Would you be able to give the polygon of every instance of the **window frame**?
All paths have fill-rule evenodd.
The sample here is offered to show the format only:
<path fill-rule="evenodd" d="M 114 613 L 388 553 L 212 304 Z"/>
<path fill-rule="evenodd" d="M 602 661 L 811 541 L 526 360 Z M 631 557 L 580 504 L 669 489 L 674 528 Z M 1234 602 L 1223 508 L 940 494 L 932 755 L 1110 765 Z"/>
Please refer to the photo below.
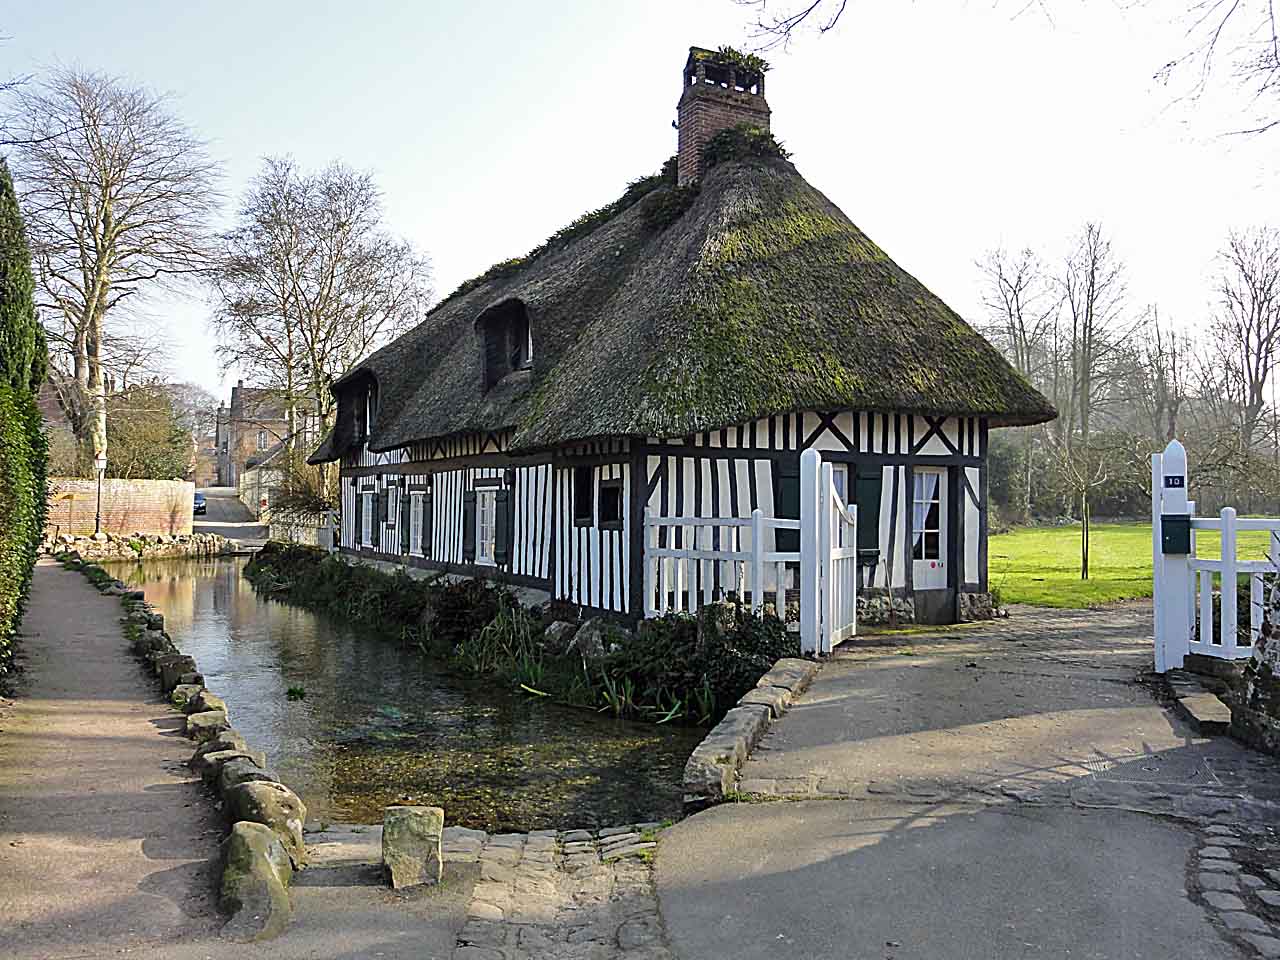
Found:
<path fill-rule="evenodd" d="M 372 547 L 376 545 L 374 541 L 374 532 L 378 526 L 374 518 L 377 507 L 377 490 L 373 487 L 366 487 L 357 489 L 357 495 L 361 497 L 361 528 L 359 532 L 359 547 Z"/>
<path fill-rule="evenodd" d="M 496 554 L 497 528 L 498 519 L 497 512 L 497 495 L 499 488 L 496 484 L 474 487 L 475 499 L 475 565 L 497 567 Z M 485 535 L 487 512 L 489 528 L 487 539 Z"/>
<path fill-rule="evenodd" d="M 625 487 L 623 479 L 619 478 L 600 479 L 596 493 L 598 524 L 599 528 L 605 530 L 623 530 L 625 525 Z M 604 510 L 605 500 L 605 492 L 617 490 L 617 519 L 606 519 Z"/>
<path fill-rule="evenodd" d="M 572 494 L 571 499 L 573 527 L 587 527 L 595 525 L 595 468 L 589 465 L 579 465 L 572 468 Z M 587 503 L 582 503 L 584 496 Z"/>
<path fill-rule="evenodd" d="M 409 555 L 420 557 L 424 556 L 422 549 L 424 514 L 425 490 L 411 490 L 409 492 L 410 507 L 409 512 Z"/>
<path fill-rule="evenodd" d="M 936 470 L 918 470 L 913 473 L 912 510 L 912 560 L 919 562 L 940 561 L 944 559 L 941 554 L 942 544 L 942 506 L 943 472 Z M 924 491 L 924 481 L 926 477 L 936 478 L 932 494 L 927 500 L 919 498 Z M 933 539 L 932 552 L 929 546 L 931 535 Z M 932 514 L 933 525 L 929 526 Z"/>

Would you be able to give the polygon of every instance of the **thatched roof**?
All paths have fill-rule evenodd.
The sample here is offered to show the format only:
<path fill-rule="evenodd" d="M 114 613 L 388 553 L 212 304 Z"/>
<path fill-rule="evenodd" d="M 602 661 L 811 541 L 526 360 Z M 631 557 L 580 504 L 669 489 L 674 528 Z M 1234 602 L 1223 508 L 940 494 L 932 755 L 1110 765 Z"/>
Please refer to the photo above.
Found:
<path fill-rule="evenodd" d="M 913 277 L 901 269 L 784 159 L 753 159 L 721 163 L 705 173 L 696 196 L 662 185 L 598 226 L 463 288 L 432 310 L 424 322 L 349 372 L 334 388 L 340 393 L 372 378 L 379 390 L 379 413 L 369 444 L 376 451 L 457 433 L 511 428 L 514 449 L 533 449 L 604 436 L 683 436 L 782 412 L 835 409 L 990 417 L 994 426 L 1042 422 L 1056 416 L 1050 403 L 1011 368 L 997 350 Z M 533 369 L 511 374 L 485 393 L 481 335 L 475 322 L 484 312 L 513 298 L 524 302 L 532 324 Z M 351 434 L 340 417 L 336 434 L 311 458 L 317 461 L 338 457 Z"/>

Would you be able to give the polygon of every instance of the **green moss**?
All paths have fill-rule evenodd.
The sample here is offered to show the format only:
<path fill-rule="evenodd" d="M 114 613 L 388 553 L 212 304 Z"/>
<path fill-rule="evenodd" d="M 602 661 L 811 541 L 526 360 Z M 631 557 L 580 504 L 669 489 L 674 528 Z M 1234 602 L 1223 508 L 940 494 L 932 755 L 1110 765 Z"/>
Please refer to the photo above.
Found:
<path fill-rule="evenodd" d="M 749 124 L 740 124 L 721 131 L 710 138 L 704 146 L 702 154 L 704 172 L 722 163 L 734 160 L 761 159 L 789 159 L 790 155 L 779 141 L 766 129 Z"/>

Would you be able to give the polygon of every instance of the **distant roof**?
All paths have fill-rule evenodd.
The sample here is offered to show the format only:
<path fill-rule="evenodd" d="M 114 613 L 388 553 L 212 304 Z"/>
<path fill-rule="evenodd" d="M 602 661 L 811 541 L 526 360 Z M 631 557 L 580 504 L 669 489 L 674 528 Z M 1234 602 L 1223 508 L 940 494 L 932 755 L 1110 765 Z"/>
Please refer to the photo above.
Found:
<path fill-rule="evenodd" d="M 894 262 L 786 160 L 754 159 L 721 163 L 704 174 L 699 193 L 673 223 L 653 215 L 676 201 L 676 187 L 663 185 L 593 230 L 463 289 L 433 309 L 423 323 L 351 370 L 334 388 L 339 391 L 368 376 L 378 384 L 379 412 L 369 447 L 384 451 L 416 441 L 466 432 L 512 429 L 512 449 L 533 449 L 604 436 L 683 436 L 789 411 L 842 409 L 990 417 L 993 425 L 1034 424 L 1057 416 L 1051 404 L 1011 367 L 998 351 L 944 303 Z M 487 393 L 483 388 L 481 340 L 475 322 L 485 311 L 512 299 L 524 303 L 532 325 L 534 368 L 510 374 Z M 340 415 L 337 431 L 312 457 L 314 462 L 336 459 L 349 439 Z"/>

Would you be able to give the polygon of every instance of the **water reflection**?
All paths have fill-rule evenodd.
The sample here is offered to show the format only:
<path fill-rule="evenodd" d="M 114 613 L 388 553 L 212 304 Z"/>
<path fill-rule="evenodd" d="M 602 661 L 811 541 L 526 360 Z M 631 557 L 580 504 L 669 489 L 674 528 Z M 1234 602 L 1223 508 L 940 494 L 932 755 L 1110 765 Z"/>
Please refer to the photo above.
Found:
<path fill-rule="evenodd" d="M 313 817 L 348 822 L 378 822 L 386 804 L 402 801 L 442 804 L 450 823 L 495 830 L 589 827 L 671 817 L 680 811 L 682 766 L 701 735 L 695 730 L 621 722 L 519 696 L 449 672 L 443 664 L 384 638 L 356 631 L 299 607 L 261 598 L 241 575 L 244 557 L 207 560 L 152 561 L 115 570 L 166 615 L 167 626 L 179 648 L 195 657 L 210 688 L 227 699 L 234 724 L 252 744 L 266 751 L 278 775 L 301 795 Z M 285 695 L 292 685 L 305 688 L 306 698 L 292 701 Z"/>

